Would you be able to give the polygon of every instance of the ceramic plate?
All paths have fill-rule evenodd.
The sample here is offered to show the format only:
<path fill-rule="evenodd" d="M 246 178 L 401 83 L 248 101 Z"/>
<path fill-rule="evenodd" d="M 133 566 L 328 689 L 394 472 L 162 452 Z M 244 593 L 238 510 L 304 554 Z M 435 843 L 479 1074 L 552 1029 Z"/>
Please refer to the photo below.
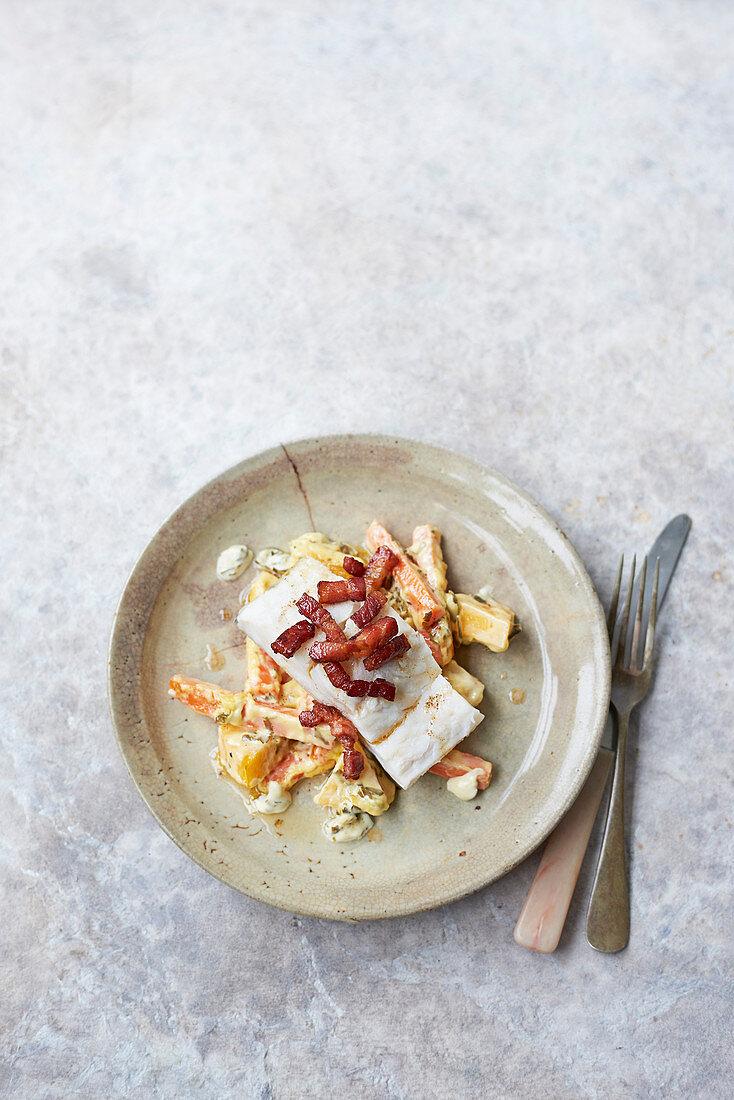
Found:
<path fill-rule="evenodd" d="M 530 853 L 551 830 L 577 795 L 596 754 L 608 708 L 610 665 L 604 617 L 588 574 L 560 528 L 524 492 L 495 472 L 457 454 L 427 444 L 379 436 L 359 435 L 308 440 L 274 448 L 225 472 L 183 504 L 153 538 L 132 572 L 116 614 L 109 654 L 109 701 L 122 755 L 141 796 L 164 831 L 202 867 L 231 886 L 259 900 L 304 914 L 344 920 L 390 917 L 443 905 L 497 879 Z M 429 774 L 403 793 L 362 842 L 338 846 L 322 837 L 323 810 L 311 801 L 321 776 L 298 787 L 291 809 L 278 822 L 250 816 L 235 789 L 215 776 L 207 756 L 215 742 L 215 724 L 168 697 L 168 680 L 176 672 L 240 689 L 244 680 L 244 648 L 239 631 L 219 613 L 237 614 L 239 594 L 255 574 L 251 570 L 234 583 L 217 580 L 215 565 L 220 550 L 237 541 L 256 549 L 283 545 L 305 530 L 316 529 L 348 543 L 361 543 L 367 523 L 377 516 L 405 544 L 415 524 L 429 522 L 442 529 L 451 588 L 470 593 L 489 583 L 496 599 L 514 608 L 523 628 L 505 654 L 494 654 L 475 644 L 458 652 L 458 660 L 485 683 L 484 721 L 465 743 L 468 750 L 494 761 L 492 785 L 474 802 L 462 803 L 446 791 L 445 781 Z M 207 643 L 223 653 L 225 666 L 213 673 L 204 664 Z"/>

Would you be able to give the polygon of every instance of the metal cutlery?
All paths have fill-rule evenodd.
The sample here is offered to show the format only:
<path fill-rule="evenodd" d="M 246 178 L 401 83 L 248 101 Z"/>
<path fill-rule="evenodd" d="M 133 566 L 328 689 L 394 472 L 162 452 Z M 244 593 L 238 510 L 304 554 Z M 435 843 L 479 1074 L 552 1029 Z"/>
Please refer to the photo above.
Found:
<path fill-rule="evenodd" d="M 617 635 L 616 659 L 613 667 L 611 700 L 617 717 L 617 742 L 611 792 L 602 846 L 587 915 L 587 939 L 591 946 L 602 952 L 617 952 L 628 944 L 630 919 L 624 828 L 624 786 L 629 717 L 634 707 L 646 696 L 651 679 L 659 580 L 659 557 L 655 563 L 655 575 L 648 618 L 643 621 L 643 609 L 647 563 L 644 559 L 638 585 L 635 617 L 630 624 L 636 563 L 633 558 L 625 605 Z M 622 558 L 609 619 L 613 630 L 624 566 Z"/>
<path fill-rule="evenodd" d="M 610 766 L 615 759 L 614 725 L 610 714 L 598 756 L 579 796 L 547 841 L 540 863 L 513 935 L 517 943 L 537 952 L 551 953 L 557 946 L 605 786 Z M 657 576 L 657 610 L 661 605 L 691 525 L 688 515 L 679 515 L 668 524 L 655 541 L 648 557 L 653 562 L 659 559 L 659 572 L 646 571 L 646 583 L 633 576 L 630 606 L 638 606 L 642 591 L 641 623 L 649 620 L 654 582 Z M 620 572 L 608 619 L 611 643 L 618 642 L 622 623 L 617 621 L 617 610 L 622 576 Z M 602 909 L 597 903 L 595 920 L 601 921 Z M 600 943 L 602 935 L 597 926 L 594 936 Z M 618 785 L 618 799 L 623 793 L 623 783 Z M 623 886 L 626 892 L 626 873 Z M 637 635 L 639 645 L 640 632 L 638 628 Z"/>

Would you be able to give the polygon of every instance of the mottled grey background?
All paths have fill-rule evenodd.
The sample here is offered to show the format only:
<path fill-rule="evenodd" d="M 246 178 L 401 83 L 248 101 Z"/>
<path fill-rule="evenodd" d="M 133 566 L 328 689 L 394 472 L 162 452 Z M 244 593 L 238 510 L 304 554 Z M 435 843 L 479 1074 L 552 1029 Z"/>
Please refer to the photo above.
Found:
<path fill-rule="evenodd" d="M 712 0 L 550 2 L 235 0 L 5 0 L 0 11 L 0 147 L 2 366 L 2 895 L 1 1087 L 11 1097 L 484 1098 L 729 1097 L 732 1093 L 731 713 L 733 240 L 733 5 Z M 641 713 L 631 771 L 632 940 L 626 953 L 603 958 L 586 947 L 583 924 L 592 860 L 587 860 L 559 951 L 544 959 L 515 947 L 511 934 L 538 856 L 489 889 L 430 915 L 353 927 L 292 917 L 237 895 L 207 876 L 164 837 L 135 793 L 115 748 L 105 702 L 105 650 L 114 606 L 131 565 L 163 517 L 202 482 L 241 458 L 283 439 L 362 428 L 437 440 L 489 462 L 530 490 L 565 527 L 606 599 L 620 550 L 645 548 L 672 513 L 689 511 L 694 528 L 663 614 L 657 687 Z"/>

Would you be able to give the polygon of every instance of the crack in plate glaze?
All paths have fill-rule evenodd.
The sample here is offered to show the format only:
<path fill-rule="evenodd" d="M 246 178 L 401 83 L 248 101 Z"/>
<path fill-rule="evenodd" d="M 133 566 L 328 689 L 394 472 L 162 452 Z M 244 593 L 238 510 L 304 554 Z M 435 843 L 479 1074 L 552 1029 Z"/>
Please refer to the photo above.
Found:
<path fill-rule="evenodd" d="M 118 607 L 110 644 L 108 680 L 110 705 L 120 750 L 141 796 L 165 832 L 208 872 L 251 897 L 303 914 L 349 920 L 396 916 L 441 905 L 486 885 L 512 868 L 541 842 L 573 801 L 594 761 L 608 707 L 610 667 L 604 617 L 592 585 L 575 551 L 553 520 L 507 479 L 463 456 L 428 444 L 383 436 L 355 435 L 306 440 L 276 447 L 225 472 L 184 503 L 159 530 L 135 565 Z M 175 671 L 240 689 L 244 678 L 244 646 L 233 621 L 221 618 L 222 607 L 234 613 L 240 588 L 216 579 L 217 554 L 235 540 L 257 549 L 285 544 L 304 529 L 306 498 L 316 527 L 344 542 L 359 543 L 370 520 L 377 516 L 405 542 L 418 522 L 441 526 L 452 588 L 472 592 L 489 583 L 497 599 L 515 609 L 523 628 L 505 654 L 492 654 L 476 645 L 459 652 L 459 661 L 485 682 L 484 721 L 466 742 L 467 748 L 493 760 L 495 771 L 491 787 L 472 803 L 459 802 L 434 775 L 418 780 L 380 821 L 381 844 L 337 845 L 325 842 L 319 826 L 324 812 L 311 801 L 320 778 L 298 787 L 291 810 L 274 824 L 250 817 L 237 793 L 213 774 L 208 757 L 217 733 L 213 723 L 168 698 L 168 680 Z M 227 652 L 226 667 L 213 674 L 202 663 L 207 644 Z M 513 704 L 506 685 L 526 693 L 522 705 Z"/>

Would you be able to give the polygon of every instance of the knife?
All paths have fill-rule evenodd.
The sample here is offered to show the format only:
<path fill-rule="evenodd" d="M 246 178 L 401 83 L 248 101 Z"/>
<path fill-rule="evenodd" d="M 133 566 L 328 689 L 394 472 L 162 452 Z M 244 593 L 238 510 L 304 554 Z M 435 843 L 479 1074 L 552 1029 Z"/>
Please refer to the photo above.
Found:
<path fill-rule="evenodd" d="M 615 731 L 610 710 L 598 755 L 584 786 L 573 805 L 550 836 L 514 931 L 514 939 L 520 945 L 540 953 L 550 953 L 557 947 L 615 752 Z M 649 561 L 659 558 L 658 607 L 659 611 L 691 526 L 691 518 L 682 513 L 668 523 L 651 548 Z M 654 580 L 654 570 L 650 569 L 643 598 L 645 614 L 649 608 Z M 635 606 L 637 594 L 630 605 Z"/>

